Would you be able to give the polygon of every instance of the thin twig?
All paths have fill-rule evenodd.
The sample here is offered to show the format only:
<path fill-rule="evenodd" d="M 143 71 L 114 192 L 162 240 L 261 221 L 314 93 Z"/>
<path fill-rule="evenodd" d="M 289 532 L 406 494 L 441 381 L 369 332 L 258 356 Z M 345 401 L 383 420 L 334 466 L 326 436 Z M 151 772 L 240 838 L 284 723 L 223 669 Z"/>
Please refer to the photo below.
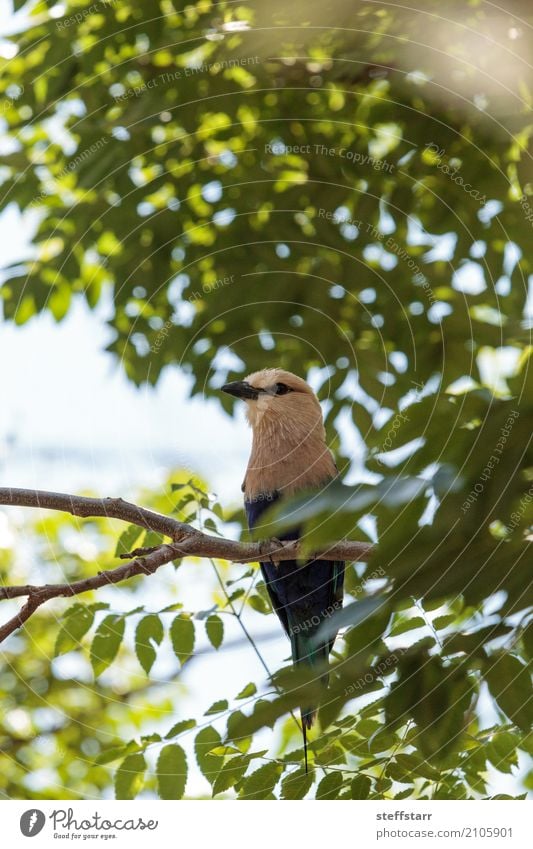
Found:
<path fill-rule="evenodd" d="M 243 609 L 237 611 L 216 566 L 215 562 L 211 559 L 211 563 L 219 584 L 229 606 L 232 614 L 236 619 L 246 638 L 250 644 L 266 673 L 269 681 L 279 695 L 281 694 L 281 690 L 275 681 L 272 673 L 268 665 L 258 647 L 253 637 L 250 633 L 242 620 Z M 301 731 L 301 726 L 293 710 L 291 708 L 290 713 L 298 729 Z"/>
<path fill-rule="evenodd" d="M 0 487 L 0 505 L 41 508 L 59 511 L 83 518 L 101 517 L 112 518 L 135 524 L 147 529 L 160 532 L 174 540 L 178 540 L 191 532 L 190 526 L 171 517 L 160 514 L 118 498 L 94 498 L 40 490 Z"/>
<path fill-rule="evenodd" d="M 267 664 L 257 646 L 252 636 L 242 621 L 241 616 L 242 611 L 238 612 L 235 607 L 222 578 L 221 577 L 215 562 L 211 557 L 210 562 L 220 587 L 232 614 L 237 621 L 246 638 L 250 644 L 264 669 L 270 682 L 275 686 L 272 678 L 272 674 Z"/>
<path fill-rule="evenodd" d="M 141 574 L 145 575 L 152 574 L 161 566 L 175 559 L 176 555 L 175 547 L 171 545 L 163 545 L 151 554 L 134 560 L 115 569 L 103 571 L 94 576 L 68 584 L 49 584 L 41 586 L 7 587 L 0 589 L 0 599 L 12 598 L 23 595 L 27 595 L 28 599 L 26 603 L 17 614 L 0 628 L 0 642 L 23 625 L 40 606 L 52 598 L 73 596 L 105 586 L 115 584 Z"/>

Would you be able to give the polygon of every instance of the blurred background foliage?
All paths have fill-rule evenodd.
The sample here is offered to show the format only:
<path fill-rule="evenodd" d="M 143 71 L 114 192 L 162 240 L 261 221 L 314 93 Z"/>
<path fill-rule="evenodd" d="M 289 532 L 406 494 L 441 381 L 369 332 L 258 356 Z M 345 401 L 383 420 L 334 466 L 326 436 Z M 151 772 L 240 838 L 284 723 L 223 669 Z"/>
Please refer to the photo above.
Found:
<path fill-rule="evenodd" d="M 188 765 L 196 764 L 215 792 L 250 798 L 421 798 L 463 798 L 490 795 L 494 770 L 511 775 L 531 743 L 531 532 L 533 499 L 530 244 L 533 221 L 531 158 L 531 10 L 527 2 L 508 2 L 505 11 L 478 0 L 415 3 L 409 8 L 376 2 L 173 3 L 37 2 L 1 64 L 3 145 L 0 210 L 13 202 L 38 220 L 32 261 L 9 268 L 0 288 L 4 319 L 22 325 L 44 310 L 61 322 L 77 294 L 93 309 L 106 297 L 112 302 L 110 350 L 132 382 L 155 384 L 165 367 L 178 367 L 193 377 L 192 392 L 215 397 L 232 413 L 232 400 L 217 393 L 226 377 L 274 364 L 316 377 L 330 441 L 349 489 L 333 488 L 312 503 L 294 503 L 308 526 L 307 545 L 345 537 L 378 539 L 372 562 L 350 567 L 347 590 L 354 600 L 377 593 L 383 603 L 362 623 L 352 625 L 338 643 L 330 694 L 321 711 L 321 732 L 311 744 L 313 770 L 305 777 L 297 728 L 289 713 L 312 684 L 282 669 L 265 689 L 264 678 L 245 686 L 241 700 L 223 692 L 206 719 L 179 716 L 180 665 L 194 662 L 198 628 L 223 661 L 222 611 L 240 628 L 243 611 L 270 615 L 267 599 L 254 571 L 215 563 L 223 584 L 209 584 L 213 609 L 204 618 L 163 578 L 171 602 L 134 612 L 152 586 L 137 580 L 116 595 L 80 599 L 84 607 L 51 606 L 10 642 L 2 682 L 5 694 L 3 793 L 11 797 L 77 798 L 115 793 L 127 799 L 139 793 L 181 798 Z M 87 575 L 114 555 L 119 528 L 55 517 L 21 530 L 35 542 L 43 575 L 56 563 L 68 577 Z M 199 480 L 183 492 L 165 493 L 161 508 L 177 507 L 212 532 L 242 527 L 242 514 L 222 511 Z M 70 679 L 53 650 L 85 657 L 85 677 Z M 164 647 L 174 658 L 165 683 L 145 676 Z M 64 546 L 67 531 L 94 546 L 90 557 Z M 5 582 L 13 580 L 14 545 L 1 550 Z M 354 445 L 363 455 L 362 469 L 353 470 Z"/>

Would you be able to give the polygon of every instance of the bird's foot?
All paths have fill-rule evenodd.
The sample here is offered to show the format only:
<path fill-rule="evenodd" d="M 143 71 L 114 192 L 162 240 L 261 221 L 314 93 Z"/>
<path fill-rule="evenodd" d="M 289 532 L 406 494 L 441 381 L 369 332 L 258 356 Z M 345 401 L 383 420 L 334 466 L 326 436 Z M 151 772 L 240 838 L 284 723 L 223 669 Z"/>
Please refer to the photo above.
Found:
<path fill-rule="evenodd" d="M 261 548 L 268 546 L 269 549 L 271 549 L 271 545 L 274 544 L 278 548 L 283 548 L 284 543 L 276 537 L 273 537 L 261 543 Z M 275 555 L 275 551 L 273 552 L 270 550 L 265 553 L 264 557 L 267 557 L 272 564 L 277 567 L 279 566 L 279 562 L 274 559 Z"/>

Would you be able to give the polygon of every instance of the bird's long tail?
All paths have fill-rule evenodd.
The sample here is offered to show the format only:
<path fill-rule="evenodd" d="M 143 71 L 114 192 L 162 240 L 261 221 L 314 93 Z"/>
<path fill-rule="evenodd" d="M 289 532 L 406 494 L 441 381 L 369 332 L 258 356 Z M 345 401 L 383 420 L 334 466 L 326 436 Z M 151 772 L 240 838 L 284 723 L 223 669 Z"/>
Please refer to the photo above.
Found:
<path fill-rule="evenodd" d="M 297 632 L 291 634 L 291 640 L 292 656 L 295 666 L 304 665 L 316 670 L 320 677 L 320 681 L 324 688 L 328 687 L 329 676 L 327 670 L 329 659 L 329 643 L 315 645 L 312 632 L 303 633 Z M 307 774 L 308 766 L 307 732 L 314 724 L 317 714 L 317 705 L 300 706 L 304 750 L 305 770 Z"/>

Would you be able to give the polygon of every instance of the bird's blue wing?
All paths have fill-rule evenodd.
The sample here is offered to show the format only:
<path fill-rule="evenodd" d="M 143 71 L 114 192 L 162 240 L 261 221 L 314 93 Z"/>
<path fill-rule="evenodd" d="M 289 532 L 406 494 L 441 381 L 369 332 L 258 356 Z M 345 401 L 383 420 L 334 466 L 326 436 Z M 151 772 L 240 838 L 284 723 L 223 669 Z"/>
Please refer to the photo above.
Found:
<path fill-rule="evenodd" d="M 261 563 L 261 569 L 272 604 L 288 636 L 293 640 L 296 634 L 310 638 L 324 619 L 330 616 L 342 606 L 345 563 L 341 561 L 311 560 L 304 565 L 300 565 L 295 561 L 281 561 L 277 564 L 267 561 Z M 279 498 L 278 493 L 245 501 L 245 507 L 249 528 L 257 527 L 263 512 Z M 279 535 L 280 539 L 284 541 L 300 538 L 300 530 L 296 528 Z M 328 653 L 335 641 L 331 640 L 328 647 Z"/>
<path fill-rule="evenodd" d="M 268 561 L 260 563 L 261 572 L 273 607 L 288 636 L 289 634 L 289 624 L 286 611 L 274 588 L 272 581 L 276 568 L 272 562 Z M 279 494 L 275 493 L 270 495 L 258 497 L 251 500 L 245 500 L 244 504 L 249 530 L 258 525 L 262 514 L 279 498 Z"/>

